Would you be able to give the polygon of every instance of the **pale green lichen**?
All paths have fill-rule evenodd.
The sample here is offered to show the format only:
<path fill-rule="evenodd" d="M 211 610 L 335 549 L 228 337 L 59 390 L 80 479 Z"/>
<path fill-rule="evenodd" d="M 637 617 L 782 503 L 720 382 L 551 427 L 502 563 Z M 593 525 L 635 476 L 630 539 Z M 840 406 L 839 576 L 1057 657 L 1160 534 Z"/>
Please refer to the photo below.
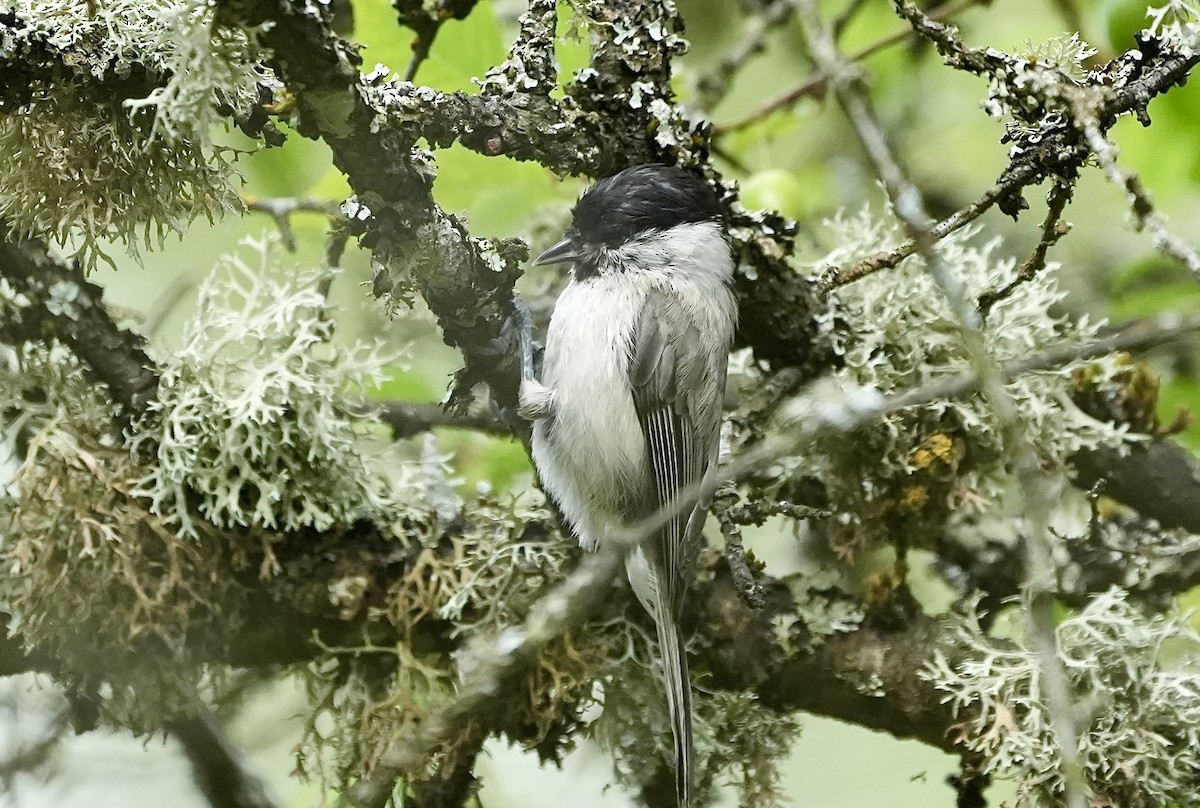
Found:
<path fill-rule="evenodd" d="M 232 151 L 214 146 L 209 132 L 223 120 L 219 108 L 245 112 L 258 100 L 258 85 L 275 86 L 251 33 L 214 24 L 216 5 L 212 0 L 107 0 L 93 4 L 68 0 L 0 0 L 0 10 L 14 15 L 15 23 L 5 26 L 0 41 L 0 57 L 40 65 L 47 77 L 26 89 L 19 109 L 6 109 L 0 119 L 0 150 L 6 157 L 6 169 L 0 177 L 0 212 L 18 231 L 74 247 L 87 269 L 104 259 L 102 241 L 119 240 L 136 257 L 139 243 L 152 248 L 199 216 L 211 220 L 236 205 Z"/>
<path fill-rule="evenodd" d="M 1096 48 L 1081 39 L 1077 33 L 1053 37 L 1043 42 L 1037 43 L 1027 41 L 1022 56 L 1034 64 L 1055 69 L 1074 80 L 1083 80 L 1088 72 L 1084 63 L 1098 52 Z"/>
<path fill-rule="evenodd" d="M 203 708 L 200 659 L 238 630 L 244 589 L 231 581 L 232 558 L 224 546 L 210 546 L 205 553 L 180 540 L 131 493 L 132 482 L 144 469 L 112 433 L 112 408 L 97 385 L 87 378 L 75 357 L 60 346 L 27 345 L 15 350 L 15 362 L 0 362 L 0 398 L 14 407 L 5 411 L 4 437 L 20 444 L 19 466 L 0 494 L 0 607 L 13 618 L 10 626 L 24 646 L 55 660 L 55 674 L 83 694 L 103 692 L 103 720 L 136 731 L 157 730 L 168 717 Z"/>
<path fill-rule="evenodd" d="M 840 545 L 866 545 L 890 534 L 926 535 L 938 529 L 951 512 L 991 512 L 1000 507 L 1008 485 L 1007 456 L 997 419 L 981 395 L 974 393 L 906 408 L 855 430 L 855 440 L 820 439 L 809 462 L 825 484 L 835 518 L 826 523 Z M 972 366 L 953 312 L 921 258 L 914 256 L 892 270 L 874 274 L 834 291 L 823 324 L 842 363 L 835 380 L 845 389 L 868 389 L 885 395 L 907 391 L 952 375 L 971 373 Z M 1021 426 L 1046 468 L 1064 473 L 1067 459 L 1082 448 L 1123 446 L 1126 428 L 1089 417 L 1072 402 L 1072 373 L 1084 363 L 1071 362 L 1059 367 L 1022 374 L 1005 386 L 1021 418 Z M 1049 348 L 1076 348 L 1093 340 L 1097 326 L 1085 317 L 1070 317 L 1055 313 L 1063 297 L 1054 280 L 1058 266 L 1051 263 L 1035 276 L 1017 284 L 989 310 L 981 328 L 992 359 L 1002 367 Z M 1015 260 L 1000 255 L 1000 241 L 977 243 L 977 230 L 967 228 L 938 242 L 937 254 L 963 286 L 970 300 L 1007 286 L 1016 279 Z M 827 224 L 835 249 L 815 264 L 842 265 L 898 243 L 902 236 L 895 221 L 863 211 L 855 215 L 840 215 Z M 1112 360 L 1100 360 L 1094 367 L 1098 384 L 1116 370 Z"/>
<path fill-rule="evenodd" d="M 515 621 L 551 583 L 565 576 L 564 565 L 574 554 L 572 544 L 535 534 L 524 539 L 521 524 L 511 511 L 496 511 L 492 526 L 496 538 L 514 536 L 515 540 L 489 541 L 487 536 L 465 548 L 458 564 L 460 571 L 467 571 L 438 610 L 438 616 L 454 623 L 453 634 L 496 629 Z"/>
<path fill-rule="evenodd" d="M 1060 128 L 1065 118 L 1074 117 L 1070 100 L 1087 84 L 1088 70 L 1085 63 L 1097 50 L 1075 34 L 1057 36 L 1041 43 L 1027 42 L 1024 49 L 1014 55 L 992 50 L 985 54 L 994 61 L 989 74 L 989 93 L 983 104 L 984 111 L 996 118 L 1010 116 L 1009 137 L 1028 136 L 1035 142 L 1039 131 Z"/>
<path fill-rule="evenodd" d="M 311 724 L 299 754 L 302 770 L 347 782 L 376 767 L 397 738 L 412 732 L 426 717 L 444 707 L 473 661 L 468 644 L 428 643 L 431 623 L 451 636 L 484 638 L 521 621 L 531 605 L 560 579 L 565 561 L 579 550 L 550 527 L 552 517 L 540 503 L 478 496 L 444 522 L 432 476 L 452 481 L 445 467 L 428 459 L 411 467 L 422 482 L 408 488 L 409 514 L 396 527 L 407 548 L 404 572 L 391 583 L 381 604 L 372 609 L 373 620 L 386 620 L 399 638 L 393 645 L 329 649 L 331 660 L 307 670 L 305 679 L 334 721 Z M 525 673 L 528 685 L 509 694 L 498 731 L 552 759 L 564 754 L 577 707 L 589 699 L 593 682 L 609 661 L 611 625 L 623 625 L 619 618 L 594 624 L 579 635 L 562 636 L 549 644 Z M 461 725 L 446 747 L 459 744 L 471 728 Z M 435 769 L 445 750 L 432 761 Z M 428 772 L 408 772 L 416 778 Z"/>
<path fill-rule="evenodd" d="M 247 239 L 240 254 L 228 256 L 200 292 L 197 311 L 184 330 L 181 347 L 163 362 L 157 400 L 151 404 L 149 417 L 135 429 L 134 448 L 152 447 L 157 463 L 139 483 L 136 493 L 147 498 L 153 511 L 186 535 L 194 535 L 192 505 L 213 525 L 292 530 L 310 527 L 320 530 L 365 519 L 387 521 L 394 509 L 387 476 L 369 460 L 366 414 L 359 402 L 366 387 L 381 380 L 387 360 L 375 346 L 342 347 L 333 342 L 334 324 L 319 285 L 319 274 L 300 272 L 281 279 L 271 278 L 271 243 Z"/>
<path fill-rule="evenodd" d="M 1083 611 L 1063 621 L 1057 628 L 1058 653 L 1076 703 L 1085 711 L 1077 756 L 1084 766 L 1091 804 L 1149 808 L 1193 804 L 1200 789 L 1200 637 L 1184 618 L 1144 613 L 1122 590 L 1112 589 L 1095 597 Z M 958 626 L 958 639 L 969 651 L 969 657 L 952 662 L 940 650 L 922 675 L 943 692 L 962 722 L 957 728 L 959 743 L 982 758 L 983 771 L 1018 783 L 1017 804 L 1022 808 L 1058 804 L 1065 786 L 1053 717 L 1041 692 L 1039 657 L 1024 645 L 1001 650 L 983 635 L 975 615 L 969 613 Z"/>
<path fill-rule="evenodd" d="M 218 5 L 214 0 L 160 0 L 161 8 L 153 24 L 142 31 L 147 40 L 140 52 L 157 59 L 159 68 L 168 79 L 142 99 L 129 99 L 124 103 L 129 110 L 153 109 L 154 123 L 150 137 L 160 136 L 172 143 L 200 136 L 205 140 L 211 127 L 227 124 L 219 109 L 223 106 L 238 112 L 248 112 L 258 100 L 260 87 L 279 88 L 279 83 L 263 64 L 264 56 L 256 41 L 256 32 L 216 24 L 215 17 Z"/>
<path fill-rule="evenodd" d="M 774 711 L 761 704 L 753 693 L 699 688 L 694 697 L 694 727 L 699 791 L 705 794 L 721 784 L 734 787 L 740 808 L 765 808 L 779 804 L 783 797 L 779 787 L 780 767 L 800 729 L 795 716 Z M 669 765 L 673 758 L 672 731 L 658 668 L 652 663 L 654 641 L 644 632 L 629 631 L 630 655 L 614 665 L 598 687 L 596 699 L 601 708 L 599 716 L 588 726 L 588 734 L 614 757 L 614 772 L 618 782 L 639 791 L 652 773 Z"/>
<path fill-rule="evenodd" d="M 845 581 L 845 570 L 831 565 L 820 565 L 783 579 L 793 595 L 795 615 L 783 611 L 773 618 L 774 637 L 785 653 L 794 653 L 792 636 L 795 629 L 801 627 L 810 647 L 820 646 L 830 636 L 855 630 L 865 618 L 865 608 L 858 598 L 853 597 Z"/>
<path fill-rule="evenodd" d="M 1170 0 L 1164 5 L 1147 7 L 1147 13 L 1150 23 L 1148 27 L 1152 33 L 1162 37 L 1186 54 L 1194 54 L 1200 45 L 1200 7 L 1192 0 Z"/>
<path fill-rule="evenodd" d="M 412 489 L 412 498 L 426 507 L 426 518 L 404 520 L 410 558 L 374 615 L 387 619 L 401 637 L 395 645 L 329 649 L 333 658 L 307 671 L 306 678 L 324 715 L 310 724 L 298 761 L 304 771 L 324 775 L 332 770 L 338 783 L 349 781 L 374 768 L 392 745 L 452 699 L 453 685 L 471 668 L 470 644 L 453 649 L 419 643 L 431 621 L 446 622 L 451 636 L 486 638 L 520 623 L 532 605 L 560 579 L 579 549 L 553 529 L 553 516 L 537 501 L 522 499 L 502 501 L 484 495 L 465 503 L 447 531 L 423 486 Z M 613 757 L 618 780 L 635 788 L 644 785 L 647 775 L 667 765 L 671 754 L 671 735 L 662 685 L 653 660 L 656 654 L 653 627 L 632 598 L 613 598 L 585 625 L 551 642 L 524 673 L 520 688 L 508 691 L 494 730 L 551 762 L 559 759 L 576 744 L 579 730 L 598 741 Z M 697 756 L 712 775 L 702 786 L 706 790 L 718 782 L 733 785 L 747 808 L 771 805 L 778 796 L 778 765 L 797 729 L 793 718 L 765 708 L 751 695 L 703 689 L 696 697 Z M 445 759 L 446 747 L 427 771 L 409 772 L 409 778 L 428 776 Z M 426 464 L 422 474 L 447 474 L 443 466 Z M 452 750 L 463 740 L 457 735 L 447 741 Z"/>
<path fill-rule="evenodd" d="M 762 705 L 753 693 L 716 691 L 710 695 L 711 713 L 702 717 L 714 731 L 712 750 L 709 765 L 719 772 L 719 780 L 733 787 L 738 796 L 738 808 L 769 808 L 787 800 L 786 794 L 781 788 L 781 765 L 786 759 L 800 731 L 799 721 L 794 715 L 780 713 Z"/>

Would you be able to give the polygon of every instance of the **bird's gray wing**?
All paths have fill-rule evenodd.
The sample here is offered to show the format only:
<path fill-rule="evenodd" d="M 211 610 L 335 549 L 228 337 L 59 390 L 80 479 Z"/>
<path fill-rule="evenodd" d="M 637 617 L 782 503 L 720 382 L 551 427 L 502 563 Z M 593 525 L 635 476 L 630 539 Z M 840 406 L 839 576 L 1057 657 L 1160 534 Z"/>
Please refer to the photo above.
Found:
<path fill-rule="evenodd" d="M 680 806 L 691 806 L 693 747 L 691 713 L 691 693 L 684 640 L 678 626 L 703 520 L 699 503 L 680 503 L 678 497 L 700 483 L 716 451 L 728 347 L 710 335 L 707 341 L 675 297 L 664 291 L 652 290 L 645 301 L 631 342 L 629 374 L 635 407 L 645 439 L 652 490 L 645 493 L 642 517 L 668 507 L 678 510 L 643 548 L 653 581 L 653 602 L 645 605 L 654 611 L 674 734 L 676 785 Z M 706 342 L 713 344 L 711 352 L 703 349 Z"/>
<path fill-rule="evenodd" d="M 645 496 L 643 517 L 672 506 L 678 511 L 646 546 L 650 560 L 661 563 L 668 575 L 659 584 L 676 614 L 686 593 L 686 572 L 691 567 L 694 537 L 687 536 L 687 525 L 694 506 L 677 502 L 680 492 L 687 492 L 700 482 L 713 456 L 719 428 L 720 403 L 723 396 L 727 346 L 719 345 L 719 350 L 706 353 L 700 330 L 674 296 L 665 291 L 651 290 L 645 300 L 631 341 L 629 373 L 635 408 L 645 439 L 653 489 Z"/>

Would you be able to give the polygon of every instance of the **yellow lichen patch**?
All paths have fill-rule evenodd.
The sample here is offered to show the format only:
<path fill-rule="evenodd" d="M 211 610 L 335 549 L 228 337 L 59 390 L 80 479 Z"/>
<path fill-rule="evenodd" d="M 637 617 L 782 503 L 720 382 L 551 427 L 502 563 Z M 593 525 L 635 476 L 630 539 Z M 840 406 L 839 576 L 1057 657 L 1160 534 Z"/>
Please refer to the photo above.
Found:
<path fill-rule="evenodd" d="M 915 484 L 911 484 L 903 487 L 899 503 L 901 510 L 912 511 L 918 510 L 925 506 L 929 500 L 929 495 L 927 490 L 923 485 Z"/>
<path fill-rule="evenodd" d="M 937 464 L 945 466 L 953 466 L 957 461 L 957 455 L 953 439 L 944 433 L 937 433 L 925 439 L 925 440 L 917 449 L 913 451 L 910 459 L 913 466 L 919 470 L 929 470 Z"/>

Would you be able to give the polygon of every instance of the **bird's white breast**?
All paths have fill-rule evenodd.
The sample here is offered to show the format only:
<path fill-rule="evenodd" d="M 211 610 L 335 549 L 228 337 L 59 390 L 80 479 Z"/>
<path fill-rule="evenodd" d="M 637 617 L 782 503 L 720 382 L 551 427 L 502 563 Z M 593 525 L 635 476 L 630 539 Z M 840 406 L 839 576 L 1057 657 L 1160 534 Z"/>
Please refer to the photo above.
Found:
<path fill-rule="evenodd" d="M 623 503 L 642 487 L 646 471 L 645 446 L 627 380 L 629 345 L 645 295 L 640 287 L 615 276 L 596 276 L 582 282 L 572 282 L 558 298 L 547 336 L 541 383 L 553 390 L 552 415 L 535 423 L 532 444 L 533 456 L 545 485 L 559 504 L 583 544 L 593 548 L 610 525 L 619 523 Z"/>
<path fill-rule="evenodd" d="M 696 316 L 696 326 L 719 345 L 729 345 L 736 316 L 736 305 L 727 285 L 733 272 L 731 255 L 718 225 L 709 221 L 678 226 L 664 233 L 653 233 L 611 252 L 609 265 L 585 280 L 573 280 L 558 298 L 547 335 L 541 383 L 550 391 L 549 416 L 534 422 L 532 453 L 544 486 L 558 503 L 582 544 L 590 549 L 603 540 L 607 529 L 621 522 L 622 512 L 643 496 L 650 479 L 645 440 L 634 406 L 628 375 L 630 347 L 648 289 L 665 290 Z"/>

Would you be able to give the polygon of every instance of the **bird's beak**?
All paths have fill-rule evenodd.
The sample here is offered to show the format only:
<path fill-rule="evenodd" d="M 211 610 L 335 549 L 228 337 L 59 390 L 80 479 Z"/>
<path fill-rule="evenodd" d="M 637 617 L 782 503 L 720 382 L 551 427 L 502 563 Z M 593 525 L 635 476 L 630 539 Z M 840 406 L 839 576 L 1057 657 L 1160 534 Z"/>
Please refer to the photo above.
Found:
<path fill-rule="evenodd" d="M 558 264 L 579 259 L 583 254 L 579 247 L 571 237 L 566 237 L 548 249 L 534 260 L 533 265 L 538 266 Z"/>

